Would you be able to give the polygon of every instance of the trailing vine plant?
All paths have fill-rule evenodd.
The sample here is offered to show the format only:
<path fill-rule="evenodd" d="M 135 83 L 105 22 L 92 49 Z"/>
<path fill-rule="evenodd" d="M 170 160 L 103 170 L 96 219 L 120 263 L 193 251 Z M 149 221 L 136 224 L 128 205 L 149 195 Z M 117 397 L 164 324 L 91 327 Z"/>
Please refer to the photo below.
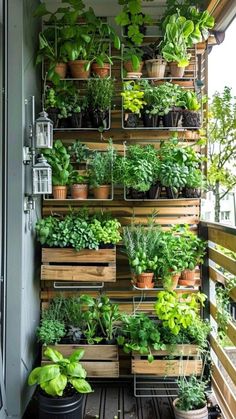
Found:
<path fill-rule="evenodd" d="M 216 319 L 218 326 L 218 337 L 221 343 L 223 343 L 227 336 L 228 322 L 232 320 L 232 318 L 231 314 L 229 310 L 230 300 L 230 293 L 236 286 L 236 277 L 235 277 L 228 279 L 225 283 L 225 285 L 221 284 L 217 284 L 216 287 L 216 296 L 217 310 Z"/>

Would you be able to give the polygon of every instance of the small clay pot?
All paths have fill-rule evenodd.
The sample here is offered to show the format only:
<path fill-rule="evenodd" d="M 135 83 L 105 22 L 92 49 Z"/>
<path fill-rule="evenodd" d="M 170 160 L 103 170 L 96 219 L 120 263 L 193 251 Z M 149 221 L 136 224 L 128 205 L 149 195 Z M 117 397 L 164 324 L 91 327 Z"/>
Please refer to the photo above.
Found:
<path fill-rule="evenodd" d="M 67 63 L 63 63 L 63 62 L 61 63 L 57 63 L 55 67 L 55 73 L 57 73 L 61 79 L 64 79 L 66 77 L 67 69 Z"/>
<path fill-rule="evenodd" d="M 71 186 L 71 193 L 72 199 L 84 200 L 88 198 L 88 185 L 86 184 L 75 184 Z"/>
<path fill-rule="evenodd" d="M 73 60 L 75 61 L 70 61 L 68 62 L 71 74 L 73 78 L 82 78 L 86 79 L 89 78 L 90 74 L 90 70 L 85 70 L 85 65 L 89 62 L 85 60 Z"/>
<path fill-rule="evenodd" d="M 101 185 L 98 187 L 93 188 L 93 192 L 95 199 L 99 199 L 104 200 L 109 199 L 110 191 L 110 185 Z"/>
<path fill-rule="evenodd" d="M 166 61 L 161 58 L 157 59 L 147 60 L 145 62 L 148 75 L 148 77 L 153 78 L 164 78 L 166 66 Z"/>
<path fill-rule="evenodd" d="M 178 67 L 177 63 L 175 62 L 170 62 L 169 65 L 170 74 L 172 77 L 181 78 L 184 76 L 185 68 L 186 67 Z"/>
<path fill-rule="evenodd" d="M 194 286 L 196 281 L 195 278 L 195 269 L 193 270 L 185 269 L 181 274 L 181 276 L 179 280 L 179 285 L 184 286 Z"/>
<path fill-rule="evenodd" d="M 91 68 L 91 72 L 97 76 L 101 77 L 99 78 L 104 78 L 109 76 L 110 74 L 110 67 L 111 67 L 109 63 L 104 63 L 103 66 L 98 65 L 100 64 L 94 63 L 93 63 Z"/>
<path fill-rule="evenodd" d="M 176 406 L 178 399 L 175 399 L 173 402 L 174 413 L 175 415 L 175 419 L 208 419 L 208 411 L 207 406 L 205 406 L 202 408 L 194 410 L 187 411 L 179 410 Z"/>
<path fill-rule="evenodd" d="M 152 288 L 154 287 L 153 276 L 154 278 L 154 274 L 153 272 L 151 273 L 143 273 L 138 275 L 137 274 L 135 279 L 136 285 L 137 287 L 142 288 Z"/>
<path fill-rule="evenodd" d="M 127 61 L 124 62 L 124 67 L 127 72 L 127 73 L 131 73 L 135 74 L 136 73 L 140 74 L 141 73 L 142 75 L 142 71 L 144 64 L 145 63 L 141 61 L 138 68 L 136 69 L 134 69 L 133 64 L 131 60 Z"/>
<path fill-rule="evenodd" d="M 66 199 L 67 195 L 67 186 L 53 186 L 52 189 L 53 197 L 54 199 L 58 199 L 62 200 Z"/>

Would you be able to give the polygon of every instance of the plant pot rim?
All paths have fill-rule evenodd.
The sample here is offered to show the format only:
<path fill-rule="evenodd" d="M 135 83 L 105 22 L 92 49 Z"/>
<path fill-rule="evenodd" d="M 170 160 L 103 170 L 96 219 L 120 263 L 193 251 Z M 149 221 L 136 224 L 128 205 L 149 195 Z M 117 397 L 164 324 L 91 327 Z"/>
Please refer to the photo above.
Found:
<path fill-rule="evenodd" d="M 52 396 L 48 394 L 44 391 L 43 391 L 39 385 L 38 386 L 37 390 L 39 395 L 44 398 L 47 399 L 56 401 L 57 400 L 69 400 L 75 397 L 76 396 L 78 396 L 78 398 L 82 398 L 83 397 L 83 393 L 81 393 L 75 390 L 71 389 L 72 394 L 68 396 Z"/>
<path fill-rule="evenodd" d="M 71 187 L 78 186 L 88 186 L 88 183 L 75 183 L 71 185 Z"/>
<path fill-rule="evenodd" d="M 99 63 L 94 62 L 93 64 L 92 62 L 92 67 L 103 68 L 110 68 L 111 64 L 109 63 L 104 62 L 103 65 L 97 64 Z"/>
<path fill-rule="evenodd" d="M 69 60 L 68 63 L 70 64 L 73 63 L 71 64 L 75 63 L 79 63 L 77 62 L 82 63 L 87 63 L 90 61 L 88 60 L 77 59 L 75 60 Z"/>
<path fill-rule="evenodd" d="M 54 185 L 51 187 L 56 188 L 67 188 L 67 185 Z"/>
<path fill-rule="evenodd" d="M 181 410 L 176 407 L 176 403 L 178 402 L 179 398 L 175 398 L 177 399 L 173 400 L 173 403 L 174 409 L 178 412 L 187 414 L 186 413 L 196 414 L 194 413 L 200 413 L 202 411 L 203 413 L 206 409 L 207 411 L 207 404 L 205 404 L 205 406 L 201 408 L 192 410 L 188 410 L 188 411 Z"/>
<path fill-rule="evenodd" d="M 102 184 L 104 185 L 94 186 L 93 189 L 101 188 L 108 187 L 109 187 L 112 185 L 110 184 Z"/>
<path fill-rule="evenodd" d="M 167 61 L 162 58 L 154 58 L 156 59 L 151 59 L 145 60 L 145 63 L 150 63 L 148 62 L 152 63 L 156 63 L 157 62 L 163 65 L 166 65 L 167 63 Z"/>

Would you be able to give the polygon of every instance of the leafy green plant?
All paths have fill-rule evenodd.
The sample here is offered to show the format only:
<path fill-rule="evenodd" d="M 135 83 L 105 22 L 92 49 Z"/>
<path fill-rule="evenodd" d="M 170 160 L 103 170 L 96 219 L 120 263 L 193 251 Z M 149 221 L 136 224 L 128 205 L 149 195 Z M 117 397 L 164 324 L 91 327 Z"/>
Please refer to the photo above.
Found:
<path fill-rule="evenodd" d="M 132 62 L 133 70 L 136 71 L 137 71 L 142 61 L 143 55 L 143 51 L 141 47 L 134 45 L 131 43 L 127 41 L 123 49 L 123 61 L 125 62 L 130 61 Z"/>
<path fill-rule="evenodd" d="M 158 115 L 162 116 L 167 114 L 173 109 L 182 107 L 184 105 L 183 96 L 183 89 L 179 85 L 166 82 L 158 86 L 151 86 L 148 81 L 142 80 L 139 84 L 141 88 L 144 93 L 144 97 L 143 98 L 145 102 L 145 112 L 154 115 Z"/>
<path fill-rule="evenodd" d="M 157 300 L 154 307 L 155 307 L 156 313 L 159 319 L 162 320 L 164 326 L 169 328 L 174 335 L 178 335 L 178 334 L 183 327 L 185 329 L 193 323 L 198 315 L 199 304 L 203 305 L 206 298 L 204 294 L 199 293 L 188 295 L 183 293 L 182 297 L 183 301 L 181 301 L 177 293 L 173 291 L 162 291 L 158 293 Z"/>
<path fill-rule="evenodd" d="M 123 346 L 124 352 L 128 353 L 132 351 L 136 351 L 143 355 L 148 354 L 148 361 L 151 362 L 155 359 L 152 354 L 152 350 L 165 350 L 165 345 L 161 342 L 159 329 L 157 323 L 150 319 L 145 313 L 139 313 L 134 315 L 128 315 L 124 314 L 122 317 L 122 329 L 120 330 L 120 334 L 117 339 L 118 344 Z"/>
<path fill-rule="evenodd" d="M 28 381 L 28 385 L 39 385 L 44 392 L 53 397 L 59 396 L 63 398 L 63 394 L 67 387 L 72 387 L 76 392 L 83 393 L 90 393 L 92 390 L 89 384 L 86 380 L 86 371 L 79 362 L 84 354 L 84 350 L 80 349 L 74 351 L 70 357 L 64 359 L 61 353 L 51 348 L 47 348 L 44 352 L 44 354 L 52 363 L 33 369 L 29 376 Z"/>
<path fill-rule="evenodd" d="M 88 183 L 88 177 L 86 175 L 82 175 L 78 173 L 79 172 L 75 170 L 71 172 L 69 180 L 69 184 L 72 185 L 80 184 L 84 184 Z"/>
<path fill-rule="evenodd" d="M 68 152 L 70 155 L 71 161 L 77 163 L 85 162 L 89 156 L 89 149 L 86 145 L 82 143 L 78 140 L 77 140 L 71 144 L 68 148 Z"/>
<path fill-rule="evenodd" d="M 110 243 L 114 244 L 118 243 L 121 239 L 121 234 L 120 236 L 119 229 L 121 228 L 121 224 L 115 219 L 104 219 L 99 220 L 99 219 L 95 217 L 92 222 L 91 225 L 91 229 L 93 232 L 95 237 L 98 241 L 99 243 L 110 244 Z"/>
<path fill-rule="evenodd" d="M 194 25 L 192 21 L 188 20 L 178 12 L 168 17 L 164 23 L 163 21 L 164 38 L 161 45 L 161 52 L 164 58 L 168 62 L 176 62 L 178 65 L 178 67 L 185 67 L 189 65 L 191 54 L 187 52 L 187 48 L 189 45 L 189 39 L 191 35 L 194 30 Z"/>
<path fill-rule="evenodd" d="M 197 111 L 201 108 L 201 104 L 199 101 L 196 93 L 192 91 L 186 90 L 183 94 L 182 98 L 184 103 L 183 104 L 184 108 L 191 111 Z"/>
<path fill-rule="evenodd" d="M 203 381 L 195 376 L 190 376 L 188 380 L 186 377 L 181 377 L 178 381 L 178 388 L 179 386 L 178 395 L 178 401 L 176 404 L 177 408 L 182 411 L 188 411 L 200 409 L 206 406 L 206 400 L 205 391 L 207 383 Z"/>
<path fill-rule="evenodd" d="M 141 45 L 143 41 L 143 35 L 142 30 L 144 25 L 150 24 L 152 20 L 150 16 L 147 15 L 142 12 L 142 7 L 141 0 L 119 0 L 119 4 L 123 6 L 122 10 L 120 14 L 116 16 L 115 20 L 117 24 L 123 27 L 127 27 L 127 35 L 132 43 L 137 45 Z"/>
<path fill-rule="evenodd" d="M 173 192 L 177 194 L 181 188 L 185 186 L 188 173 L 188 170 L 186 166 L 181 166 L 174 162 L 162 162 L 160 168 L 160 172 L 159 177 L 160 181 L 163 186 L 172 188 Z"/>
<path fill-rule="evenodd" d="M 206 251 L 207 243 L 191 231 L 188 225 L 183 226 L 177 226 L 172 230 L 179 234 L 179 238 L 182 244 L 182 250 L 181 257 L 184 269 L 193 270 L 199 264 L 203 263 L 204 257 Z"/>
<path fill-rule="evenodd" d="M 144 93 L 141 89 L 141 88 L 140 84 L 136 83 L 133 81 L 128 81 L 123 83 L 123 92 L 121 92 L 121 95 L 123 99 L 123 106 L 124 110 L 129 111 L 135 114 L 140 115 L 140 113 L 146 103 L 144 100 Z"/>
<path fill-rule="evenodd" d="M 95 78 L 88 80 L 87 91 L 88 105 L 89 109 L 103 111 L 108 111 L 111 106 L 114 90 L 114 80 L 108 77 L 108 78 L 104 77 L 106 78 Z"/>
<path fill-rule="evenodd" d="M 66 333 L 65 329 L 64 324 L 57 320 L 52 320 L 42 319 L 41 322 L 40 327 L 38 327 L 37 331 L 37 335 L 39 342 L 40 342 L 44 345 L 51 345 L 56 344 L 64 337 Z"/>
<path fill-rule="evenodd" d="M 69 182 L 69 177 L 72 170 L 72 167 L 70 163 L 70 156 L 68 153 L 66 148 L 60 140 L 56 140 L 53 145 L 53 149 L 46 149 L 42 152 L 46 158 L 52 169 L 52 182 L 54 186 L 60 185 L 61 186 L 67 185 Z"/>
<path fill-rule="evenodd" d="M 90 158 L 89 163 L 89 182 L 92 187 L 98 187 L 102 185 L 112 184 L 112 177 L 113 155 L 113 148 L 110 144 L 107 151 L 101 152 L 103 151 L 94 151 Z"/>
<path fill-rule="evenodd" d="M 200 169 L 194 168 L 189 168 L 188 173 L 186 180 L 186 187 L 189 188 L 205 189 L 206 187 L 206 180 L 204 175 Z"/>

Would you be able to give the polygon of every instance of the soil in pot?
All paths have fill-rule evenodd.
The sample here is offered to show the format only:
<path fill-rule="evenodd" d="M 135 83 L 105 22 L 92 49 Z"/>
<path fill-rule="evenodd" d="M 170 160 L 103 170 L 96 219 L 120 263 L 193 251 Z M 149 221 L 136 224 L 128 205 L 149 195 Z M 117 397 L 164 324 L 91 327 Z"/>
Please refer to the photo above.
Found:
<path fill-rule="evenodd" d="M 134 69 L 133 65 L 131 60 L 127 61 L 124 62 L 124 67 L 127 72 L 128 73 L 139 74 L 141 73 L 142 76 L 142 71 L 144 63 L 144 62 L 141 61 L 138 68 Z"/>
<path fill-rule="evenodd" d="M 127 114 L 125 114 L 124 125 L 127 128 L 136 128 L 138 124 L 138 119 L 139 119 L 137 114 L 131 113 Z"/>
<path fill-rule="evenodd" d="M 93 188 L 93 192 L 95 199 L 100 199 L 104 200 L 109 199 L 110 191 L 111 188 L 110 185 L 100 185 L 99 187 Z"/>
<path fill-rule="evenodd" d="M 166 192 L 168 200 L 169 199 L 177 199 L 179 196 L 179 191 L 174 191 L 173 188 L 169 187 L 166 187 Z"/>
<path fill-rule="evenodd" d="M 76 199 L 83 200 L 88 198 L 88 185 L 86 184 L 75 184 L 71 186 L 71 193 L 72 199 Z"/>
<path fill-rule="evenodd" d="M 170 62 L 169 65 L 170 75 L 173 77 L 182 78 L 184 75 L 185 71 L 185 67 L 178 67 L 177 63 L 173 62 Z"/>
<path fill-rule="evenodd" d="M 38 394 L 39 406 L 39 419 L 83 419 L 82 406 L 83 408 L 83 395 L 79 393 L 75 393 L 71 391 L 72 395 L 68 390 L 68 396 L 64 397 L 51 397 L 45 394 L 40 391 Z"/>
<path fill-rule="evenodd" d="M 62 200 L 66 199 L 67 195 L 67 186 L 53 186 L 52 189 L 53 197 L 54 199 L 58 199 Z"/>
<path fill-rule="evenodd" d="M 81 128 L 82 126 L 82 114 L 81 112 L 77 113 L 79 112 L 72 112 L 72 114 L 70 118 L 70 124 L 72 128 Z"/>
<path fill-rule="evenodd" d="M 93 128 L 99 128 L 101 127 L 105 129 L 109 128 L 109 111 L 91 110 L 90 111 L 90 116 L 91 124 Z"/>
<path fill-rule="evenodd" d="M 68 62 L 72 78 L 83 78 L 87 79 L 90 75 L 90 70 L 85 70 L 85 65 L 89 62 L 85 60 L 77 60 L 73 61 L 70 61 Z"/>
<path fill-rule="evenodd" d="M 126 197 L 129 199 L 140 199 L 142 200 L 147 198 L 147 194 L 146 192 L 138 191 L 132 188 L 129 188 L 127 191 Z"/>
<path fill-rule="evenodd" d="M 179 285 L 184 286 L 194 286 L 196 281 L 195 278 L 195 270 L 191 270 L 187 269 L 181 273 L 181 276 L 179 280 Z"/>
<path fill-rule="evenodd" d="M 63 63 L 63 62 L 61 63 L 57 63 L 55 67 L 55 73 L 57 73 L 61 79 L 64 79 L 66 77 L 67 69 L 67 63 Z"/>
<path fill-rule="evenodd" d="M 93 63 L 92 65 L 91 72 L 97 76 L 101 77 L 99 78 L 104 78 L 109 76 L 110 74 L 110 67 L 111 67 L 109 63 L 104 63 L 103 66 L 100 65 L 96 63 Z"/>
<path fill-rule="evenodd" d="M 160 198 L 161 192 L 161 188 L 162 190 L 160 182 L 158 182 L 154 185 L 152 185 L 152 186 L 148 192 L 148 198 L 151 199 L 156 199 Z"/>
<path fill-rule="evenodd" d="M 56 108 L 53 108 L 51 107 L 47 109 L 48 116 L 49 118 L 53 123 L 53 128 L 58 128 L 59 122 L 58 116 L 59 112 L 60 111 Z"/>
<path fill-rule="evenodd" d="M 163 126 L 166 127 L 177 127 L 179 124 L 182 114 L 182 109 L 178 108 L 175 108 L 162 117 L 163 121 Z"/>
<path fill-rule="evenodd" d="M 196 128 L 194 127 L 199 128 L 201 125 L 201 120 L 200 113 L 195 111 L 184 110 L 182 113 L 182 125 L 183 127 Z"/>
<path fill-rule="evenodd" d="M 175 413 L 175 419 L 208 419 L 208 411 L 207 406 L 204 406 L 203 408 L 195 410 L 188 411 L 184 411 L 180 410 L 176 407 L 176 403 L 178 402 L 178 398 L 173 401 L 174 415 Z"/>
<path fill-rule="evenodd" d="M 154 59 L 152 60 L 146 60 L 145 62 L 148 75 L 148 77 L 153 78 L 164 78 L 166 66 L 166 61 L 165 61 L 161 59 Z"/>
<path fill-rule="evenodd" d="M 143 273 L 139 275 L 136 275 L 136 280 L 135 278 L 136 286 L 139 288 L 152 288 L 154 287 L 153 276 L 154 278 L 154 273 Z"/>
<path fill-rule="evenodd" d="M 190 188 L 186 187 L 184 188 L 183 189 L 183 194 L 185 198 L 200 198 L 201 196 L 201 189 L 199 188 Z"/>

